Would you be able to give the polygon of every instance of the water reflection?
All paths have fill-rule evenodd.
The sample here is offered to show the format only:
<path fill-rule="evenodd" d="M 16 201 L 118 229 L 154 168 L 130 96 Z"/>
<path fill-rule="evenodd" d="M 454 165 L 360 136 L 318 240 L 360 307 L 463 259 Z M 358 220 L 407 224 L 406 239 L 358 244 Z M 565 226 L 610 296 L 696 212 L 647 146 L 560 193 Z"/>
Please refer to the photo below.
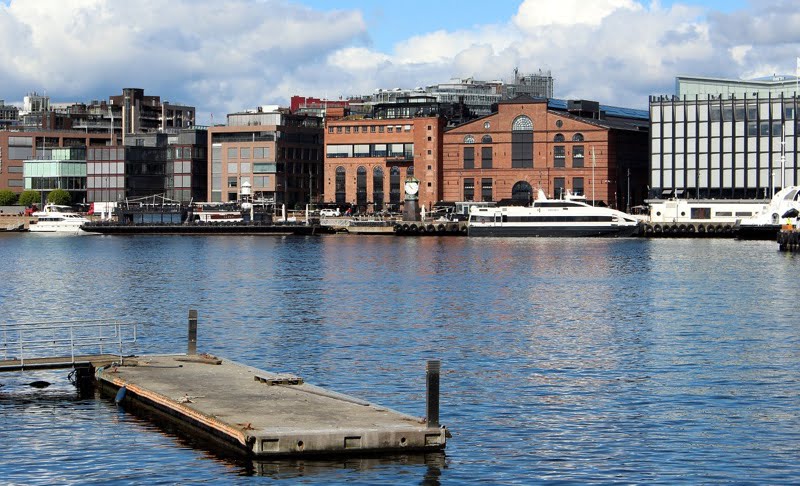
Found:
<path fill-rule="evenodd" d="M 104 471 L 105 477 L 131 481 L 145 477 L 116 473 L 136 467 L 166 482 L 271 471 L 273 479 L 308 477 L 315 482 L 454 482 L 522 483 L 545 480 L 576 482 L 740 482 L 794 483 L 800 481 L 795 452 L 800 449 L 800 331 L 795 323 L 797 258 L 778 253 L 773 243 L 720 240 L 617 240 L 420 238 L 170 237 L 39 239 L 16 236 L 0 242 L 7 273 L 0 285 L 1 310 L 6 320 L 24 322 L 102 314 L 127 317 L 146 323 L 140 347 L 148 352 L 182 352 L 186 346 L 186 312 L 192 306 L 200 311 L 199 349 L 268 370 L 293 372 L 309 381 L 414 415 L 424 415 L 424 363 L 429 358 L 442 359 L 442 420 L 453 432 L 444 467 L 404 463 L 400 457 L 383 462 L 320 464 L 313 462 L 245 465 L 207 453 L 115 408 L 106 400 L 77 401 L 77 406 L 44 406 L 49 411 L 27 416 L 28 402 L 0 407 L 4 427 L 0 439 L 10 446 L 0 469 L 13 471 L 10 481 L 34 483 L 37 472 L 8 458 L 19 456 L 77 483 L 75 472 Z M 22 441 L 52 427 L 57 444 L 33 439 L 39 449 L 29 454 L 7 430 L 20 429 Z M 102 451 L 93 460 L 79 447 L 83 440 L 116 445 L 111 471 Z M 82 456 L 74 469 L 42 457 Z M 142 449 L 149 451 L 143 465 L 138 464 Z"/>

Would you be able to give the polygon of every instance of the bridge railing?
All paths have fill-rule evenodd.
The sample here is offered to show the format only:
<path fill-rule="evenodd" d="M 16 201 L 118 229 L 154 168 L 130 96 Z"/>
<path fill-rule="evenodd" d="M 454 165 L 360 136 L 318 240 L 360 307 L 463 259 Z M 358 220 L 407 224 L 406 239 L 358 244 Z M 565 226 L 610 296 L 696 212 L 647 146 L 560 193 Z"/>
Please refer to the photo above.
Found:
<path fill-rule="evenodd" d="M 137 325 L 132 323 L 124 323 L 113 320 L 94 320 L 68 321 L 54 321 L 33 323 L 5 324 L 0 325 L 0 360 L 18 360 L 23 366 L 26 360 L 60 357 L 68 358 L 74 363 L 77 356 L 100 355 L 118 355 L 121 359 L 126 353 L 126 346 L 133 345 L 137 342 Z"/>

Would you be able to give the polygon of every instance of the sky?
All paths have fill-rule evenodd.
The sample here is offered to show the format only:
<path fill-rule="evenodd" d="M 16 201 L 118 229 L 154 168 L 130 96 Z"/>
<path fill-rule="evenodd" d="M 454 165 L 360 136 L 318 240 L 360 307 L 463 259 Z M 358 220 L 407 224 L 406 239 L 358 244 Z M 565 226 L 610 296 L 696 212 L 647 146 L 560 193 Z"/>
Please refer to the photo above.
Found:
<path fill-rule="evenodd" d="M 196 106 L 198 124 L 220 123 L 228 113 L 274 104 L 287 106 L 292 95 L 339 99 L 384 89 L 426 86 L 460 78 L 511 81 L 515 67 L 523 74 L 549 70 L 554 79 L 554 96 L 563 99 L 589 99 L 616 106 L 646 109 L 649 95 L 673 94 L 677 75 L 689 75 L 748 79 L 775 74 L 795 74 L 800 48 L 800 11 L 795 0 L 682 0 L 666 1 L 612 0 L 403 0 L 136 0 L 0 0 L 0 100 L 18 105 L 29 92 L 49 95 L 52 102 L 89 102 L 121 94 L 123 88 L 143 88 L 146 95 L 158 95 L 166 102 Z"/>

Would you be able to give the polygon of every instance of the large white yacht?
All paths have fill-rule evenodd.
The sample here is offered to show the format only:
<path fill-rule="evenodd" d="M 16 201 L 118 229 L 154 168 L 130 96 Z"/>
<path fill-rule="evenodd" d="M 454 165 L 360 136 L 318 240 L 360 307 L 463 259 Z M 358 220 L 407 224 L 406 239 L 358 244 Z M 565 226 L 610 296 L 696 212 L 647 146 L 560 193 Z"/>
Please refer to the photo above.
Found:
<path fill-rule="evenodd" d="M 737 238 L 742 239 L 764 239 L 775 240 L 778 233 L 784 225 L 793 228 L 798 226 L 798 214 L 800 214 L 800 186 L 789 186 L 777 192 L 766 207 L 753 217 L 738 220 L 734 228 Z"/>
<path fill-rule="evenodd" d="M 475 207 L 470 210 L 468 224 L 468 236 L 514 236 L 551 237 L 632 236 L 639 231 L 640 223 L 638 219 L 623 212 L 605 207 L 598 207 L 587 204 L 584 197 L 568 195 L 563 199 L 549 200 L 540 189 L 537 198 L 531 206 Z"/>
<path fill-rule="evenodd" d="M 47 204 L 41 211 L 37 211 L 32 214 L 38 220 L 29 224 L 29 231 L 36 233 L 71 234 L 80 235 L 89 234 L 81 229 L 82 225 L 88 223 L 89 219 L 73 211 L 71 207 L 52 204 Z"/>

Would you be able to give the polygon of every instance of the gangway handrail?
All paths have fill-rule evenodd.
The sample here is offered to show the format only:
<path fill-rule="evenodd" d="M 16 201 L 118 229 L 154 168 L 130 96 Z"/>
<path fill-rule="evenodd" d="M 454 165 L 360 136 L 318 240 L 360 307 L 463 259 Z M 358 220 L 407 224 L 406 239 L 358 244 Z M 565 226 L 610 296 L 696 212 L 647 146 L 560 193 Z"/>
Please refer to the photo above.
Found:
<path fill-rule="evenodd" d="M 68 354 L 71 364 L 76 364 L 76 356 L 91 354 L 113 354 L 122 359 L 124 354 L 124 345 L 135 344 L 137 340 L 137 324 L 104 319 L 93 319 L 89 320 L 55 321 L 0 325 L 0 352 L 3 360 L 18 360 L 23 368 L 26 360 L 67 357 L 63 354 L 54 354 L 64 350 Z M 109 347 L 116 350 L 115 354 L 106 352 Z M 41 355 L 40 351 L 46 351 L 50 355 Z"/>

